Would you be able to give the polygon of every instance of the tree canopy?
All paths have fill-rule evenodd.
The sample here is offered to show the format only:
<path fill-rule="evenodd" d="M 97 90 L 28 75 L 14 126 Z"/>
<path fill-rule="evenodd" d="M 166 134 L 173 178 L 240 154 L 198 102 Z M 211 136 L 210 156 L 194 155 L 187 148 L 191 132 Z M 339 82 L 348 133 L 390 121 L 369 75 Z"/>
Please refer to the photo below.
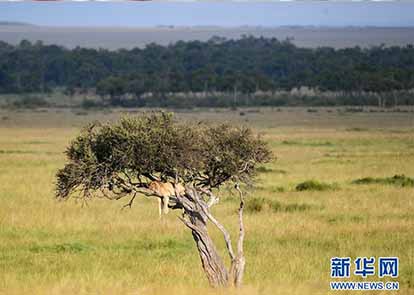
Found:
<path fill-rule="evenodd" d="M 71 50 L 55 45 L 45 45 L 41 42 L 31 43 L 25 40 L 15 46 L 0 41 L 0 93 L 44 91 L 59 86 L 69 88 L 97 88 L 98 93 L 115 97 L 120 94 L 130 93 L 138 97 L 145 92 L 158 94 L 174 92 L 232 92 L 235 88 L 242 93 L 251 93 L 257 90 L 265 91 L 286 90 L 303 86 L 333 91 L 387 90 L 410 89 L 414 87 L 414 47 L 410 45 L 400 47 L 394 46 L 390 47 L 380 46 L 363 49 L 359 47 L 339 49 L 323 47 L 313 49 L 296 47 L 288 40 L 282 41 L 271 38 L 245 36 L 237 40 L 228 40 L 216 37 L 204 42 L 199 41 L 179 42 L 166 46 L 150 44 L 144 48 L 124 49 L 113 51 L 102 49 L 75 48 Z"/>
<path fill-rule="evenodd" d="M 65 198 L 77 192 L 84 197 L 95 195 L 116 199 L 135 192 L 141 192 L 146 189 L 149 181 L 155 180 L 184 183 L 207 189 L 216 188 L 227 182 L 248 182 L 254 174 L 256 165 L 268 161 L 271 155 L 264 141 L 254 135 L 250 129 L 241 127 L 234 127 L 224 124 L 213 126 L 201 123 L 196 125 L 176 122 L 170 113 L 151 113 L 141 117 L 124 117 L 114 124 L 106 123 L 94 123 L 83 129 L 81 133 L 70 145 L 66 151 L 68 161 L 64 168 L 58 171 L 56 192 L 58 197 Z"/>

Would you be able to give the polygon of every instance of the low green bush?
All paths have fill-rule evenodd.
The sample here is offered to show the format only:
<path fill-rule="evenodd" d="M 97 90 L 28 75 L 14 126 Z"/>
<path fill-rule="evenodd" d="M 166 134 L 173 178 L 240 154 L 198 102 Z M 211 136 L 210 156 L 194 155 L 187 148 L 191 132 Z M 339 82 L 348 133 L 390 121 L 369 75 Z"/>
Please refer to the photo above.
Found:
<path fill-rule="evenodd" d="M 266 166 L 259 166 L 256 171 L 260 173 L 269 173 L 273 171 L 273 169 L 265 167 Z"/>
<path fill-rule="evenodd" d="M 351 183 L 360 185 L 363 184 L 378 184 L 393 185 L 403 187 L 414 187 L 414 179 L 401 174 L 402 175 L 395 175 L 392 177 L 379 178 L 367 177 L 358 179 L 353 181 L 354 182 Z"/>
<path fill-rule="evenodd" d="M 337 188 L 337 186 L 332 184 L 325 183 L 314 180 L 308 180 L 304 182 L 298 184 L 295 189 L 298 191 L 320 191 L 333 190 Z"/>

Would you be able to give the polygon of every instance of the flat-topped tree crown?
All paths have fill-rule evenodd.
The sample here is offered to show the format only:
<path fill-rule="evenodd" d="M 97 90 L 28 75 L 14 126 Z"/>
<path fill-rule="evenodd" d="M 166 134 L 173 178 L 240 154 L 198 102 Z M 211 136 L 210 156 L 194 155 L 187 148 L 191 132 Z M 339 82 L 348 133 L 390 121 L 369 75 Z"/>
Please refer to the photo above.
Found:
<path fill-rule="evenodd" d="M 188 183 L 206 188 L 212 188 L 217 187 L 228 181 L 245 182 L 253 176 L 257 164 L 267 161 L 270 157 L 270 153 L 265 144 L 247 128 L 239 128 L 228 125 L 211 126 L 201 123 L 196 124 L 180 123 L 173 120 L 173 115 L 169 113 L 151 113 L 138 117 L 125 117 L 112 124 L 93 123 L 83 129 L 78 137 L 72 142 L 66 151 L 68 162 L 57 174 L 57 197 L 64 198 L 77 191 L 84 196 L 91 196 L 95 192 L 100 193 L 107 197 L 116 198 L 134 191 L 139 188 L 145 188 L 148 181 L 155 180 Z"/>

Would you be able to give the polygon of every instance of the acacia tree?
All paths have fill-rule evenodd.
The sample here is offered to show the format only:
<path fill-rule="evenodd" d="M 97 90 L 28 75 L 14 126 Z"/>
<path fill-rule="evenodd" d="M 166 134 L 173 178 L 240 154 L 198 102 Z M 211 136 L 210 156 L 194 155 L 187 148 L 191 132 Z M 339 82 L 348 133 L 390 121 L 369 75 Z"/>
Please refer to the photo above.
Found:
<path fill-rule="evenodd" d="M 130 196 L 129 202 L 125 206 L 131 207 L 135 198 L 140 194 L 148 196 L 162 197 L 148 189 L 149 183 L 154 180 L 185 185 L 185 193 L 180 195 L 178 191 L 170 198 L 168 206 L 172 209 L 181 209 L 183 213 L 180 219 L 190 229 L 197 247 L 203 268 L 210 284 L 215 287 L 232 285 L 241 286 L 245 264 L 245 258 L 243 252 L 244 231 L 243 218 L 244 196 L 239 184 L 249 183 L 254 175 L 257 164 L 268 161 L 271 155 L 265 143 L 246 128 L 237 128 L 226 125 L 213 126 L 200 123 L 196 125 L 175 122 L 171 114 L 163 113 L 152 113 L 139 117 L 126 117 L 113 124 L 94 123 L 83 129 L 80 134 L 69 146 L 66 151 L 68 163 L 57 172 L 56 196 L 60 199 L 66 199 L 71 196 L 85 199 L 100 197 L 116 200 Z M 227 184 L 234 186 L 240 197 L 238 212 L 239 232 L 236 252 L 234 251 L 229 232 L 213 215 L 210 208 L 218 202 L 217 188 Z M 226 268 L 207 230 L 207 225 L 210 221 L 223 235 L 231 263 L 230 269 Z"/>

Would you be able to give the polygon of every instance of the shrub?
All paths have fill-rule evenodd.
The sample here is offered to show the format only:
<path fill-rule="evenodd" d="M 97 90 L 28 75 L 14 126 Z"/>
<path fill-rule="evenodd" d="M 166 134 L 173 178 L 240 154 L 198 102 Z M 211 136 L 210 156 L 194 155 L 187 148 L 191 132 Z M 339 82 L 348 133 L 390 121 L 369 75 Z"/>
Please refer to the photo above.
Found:
<path fill-rule="evenodd" d="M 265 167 L 266 166 L 261 166 L 259 167 L 258 167 L 256 171 L 260 173 L 269 173 L 273 171 L 273 169 Z"/>
<path fill-rule="evenodd" d="M 324 183 L 314 180 L 310 180 L 300 183 L 296 186 L 296 190 L 299 191 L 322 191 L 331 190 L 336 188 L 336 186 L 330 184 Z"/>
<path fill-rule="evenodd" d="M 414 187 L 414 179 L 412 178 L 406 177 L 406 176 L 402 174 L 400 175 L 395 175 L 392 177 L 381 178 L 377 178 L 367 177 L 355 180 L 351 183 L 356 184 L 382 184 L 399 186 L 404 187 Z"/>
<path fill-rule="evenodd" d="M 361 132 L 366 131 L 369 129 L 358 127 L 355 127 L 351 128 L 347 128 L 346 131 L 353 132 Z"/>

